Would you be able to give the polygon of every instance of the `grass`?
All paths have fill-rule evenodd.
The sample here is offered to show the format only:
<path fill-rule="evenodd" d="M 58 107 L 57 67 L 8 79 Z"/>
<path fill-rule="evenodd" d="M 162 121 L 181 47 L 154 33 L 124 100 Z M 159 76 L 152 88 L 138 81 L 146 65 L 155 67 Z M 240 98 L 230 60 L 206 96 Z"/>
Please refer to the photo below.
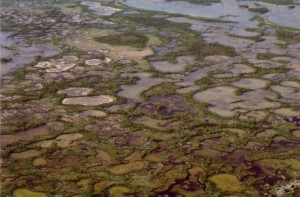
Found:
<path fill-rule="evenodd" d="M 260 16 L 257 15 L 255 16 L 249 20 L 252 21 L 256 21 L 260 23 L 261 24 L 265 21 L 263 20 L 265 19 Z"/>
<path fill-rule="evenodd" d="M 112 45 L 117 46 L 130 46 L 134 47 L 141 48 L 145 47 L 148 41 L 148 38 L 145 36 L 141 34 L 132 32 L 126 32 L 128 33 L 123 33 L 112 35 L 103 36 L 94 38 L 95 41 Z"/>
<path fill-rule="evenodd" d="M 229 174 L 218 174 L 211 176 L 209 179 L 216 184 L 216 187 L 224 191 L 228 191 L 235 192 L 242 190 L 243 187 L 241 182 L 238 180 L 236 176 Z"/>
<path fill-rule="evenodd" d="M 249 8 L 249 6 L 245 4 L 246 5 L 239 5 L 240 8 Z"/>
<path fill-rule="evenodd" d="M 144 98 L 148 98 L 155 95 L 165 95 L 167 96 L 174 95 L 178 86 L 177 86 L 172 83 L 164 83 L 159 85 L 152 87 L 154 88 L 149 89 L 143 93 Z"/>
<path fill-rule="evenodd" d="M 237 88 L 235 93 L 237 94 L 235 95 L 241 95 L 246 92 L 250 91 L 252 91 L 246 88 Z"/>
<path fill-rule="evenodd" d="M 196 57 L 201 60 L 203 60 L 205 56 L 218 55 L 223 55 L 231 57 L 237 56 L 238 54 L 233 47 L 224 45 L 217 43 L 207 43 L 203 41 L 201 34 L 193 32 L 191 33 L 185 34 L 180 36 L 179 39 L 182 45 L 183 51 L 184 54 L 188 55 L 192 55 Z"/>
<path fill-rule="evenodd" d="M 287 42 L 294 43 L 300 42 L 300 34 L 299 30 L 294 30 L 294 29 L 278 27 L 277 29 L 276 27 L 276 35 L 279 39 Z"/>
<path fill-rule="evenodd" d="M 191 43 L 186 47 L 187 52 L 201 59 L 202 59 L 207 56 L 216 55 L 225 55 L 231 57 L 233 57 L 237 55 L 237 53 L 233 47 L 227 46 L 217 43 L 211 43 L 197 42 L 195 43 Z"/>
<path fill-rule="evenodd" d="M 160 30 L 163 29 L 169 29 L 178 31 L 179 30 L 189 30 L 190 26 L 190 24 L 184 23 L 176 23 L 169 21 L 165 19 L 157 18 L 153 18 L 150 16 L 145 16 L 140 15 L 136 16 L 122 16 L 123 21 L 125 19 L 135 24 L 135 25 L 139 25 L 149 27 L 154 27 Z"/>
<path fill-rule="evenodd" d="M 267 60 L 271 59 L 275 57 L 282 56 L 282 55 L 275 54 L 271 53 L 258 53 L 257 55 L 257 59 L 266 60 Z"/>
<path fill-rule="evenodd" d="M 34 197 L 46 197 L 47 195 L 43 193 L 35 192 L 29 191 L 31 190 L 23 189 L 19 189 L 14 191 L 14 196 L 19 197 L 27 196 Z"/>
<path fill-rule="evenodd" d="M 249 11 L 252 12 L 263 14 L 269 12 L 269 9 L 268 9 L 264 7 L 260 7 L 258 8 L 248 8 Z"/>

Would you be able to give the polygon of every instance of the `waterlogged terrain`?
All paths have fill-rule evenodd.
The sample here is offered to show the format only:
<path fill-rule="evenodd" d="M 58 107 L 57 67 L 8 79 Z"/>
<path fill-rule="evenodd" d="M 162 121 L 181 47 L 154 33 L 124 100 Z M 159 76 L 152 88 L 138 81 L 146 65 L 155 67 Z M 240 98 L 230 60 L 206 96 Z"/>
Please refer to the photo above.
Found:
<path fill-rule="evenodd" d="M 217 0 L 128 0 L 124 1 L 38 0 L 2 0 L 0 9 L 1 25 L 0 43 L 1 61 L 1 148 L 0 191 L 2 196 L 26 197 L 61 196 L 171 196 L 254 196 L 300 196 L 300 0 L 221 1 Z"/>

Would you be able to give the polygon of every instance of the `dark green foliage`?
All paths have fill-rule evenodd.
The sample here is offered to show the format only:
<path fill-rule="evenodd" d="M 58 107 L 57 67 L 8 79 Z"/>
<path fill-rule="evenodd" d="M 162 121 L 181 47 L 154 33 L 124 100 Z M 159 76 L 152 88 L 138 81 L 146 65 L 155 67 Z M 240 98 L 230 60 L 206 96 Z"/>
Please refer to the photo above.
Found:
<path fill-rule="evenodd" d="M 209 43 L 198 42 L 194 43 L 191 43 L 188 47 L 187 45 L 187 50 L 189 53 L 194 55 L 201 59 L 202 58 L 206 56 L 215 55 L 224 55 L 232 57 L 237 55 L 237 54 L 234 48 L 229 46 L 227 46 L 217 43 Z"/>
<path fill-rule="evenodd" d="M 145 47 L 146 43 L 147 43 L 148 39 L 147 37 L 143 35 L 138 33 L 128 32 L 129 33 L 124 33 L 112 35 L 110 35 L 98 37 L 95 38 L 95 41 L 112 45 L 116 45 L 123 46 L 127 45 L 137 47 Z"/>
<path fill-rule="evenodd" d="M 168 29 L 181 30 L 185 30 L 189 29 L 190 25 L 191 24 L 183 23 L 176 23 L 168 21 L 165 19 L 157 18 L 153 18 L 150 16 L 126 16 L 121 18 L 127 19 L 130 22 L 132 22 L 142 26 L 150 27 L 148 26 L 154 27 L 158 29 Z"/>
<path fill-rule="evenodd" d="M 260 7 L 256 8 L 250 8 L 248 9 L 251 13 L 252 12 L 263 14 L 269 12 L 269 9 L 268 9 L 264 7 Z"/>

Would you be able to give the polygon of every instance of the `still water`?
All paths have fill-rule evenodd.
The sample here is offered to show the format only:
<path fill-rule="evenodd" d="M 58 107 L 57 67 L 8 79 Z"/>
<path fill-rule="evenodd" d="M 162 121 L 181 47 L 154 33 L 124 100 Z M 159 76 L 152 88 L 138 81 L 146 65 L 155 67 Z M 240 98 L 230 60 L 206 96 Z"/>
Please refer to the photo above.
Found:
<path fill-rule="evenodd" d="M 156 11 L 162 11 L 174 14 L 179 14 L 200 17 L 217 18 L 222 20 L 226 20 L 230 16 L 234 22 L 238 22 L 242 19 L 247 20 L 256 15 L 250 12 L 246 9 L 242 8 L 239 8 L 239 5 L 246 4 L 253 8 L 253 2 L 247 1 L 224 0 L 220 3 L 214 3 L 210 5 L 193 4 L 185 2 L 177 1 L 167 2 L 164 0 L 126 0 L 125 4 L 129 6 L 141 9 Z M 267 4 L 264 3 L 263 6 L 267 7 L 270 11 L 270 12 L 260 15 L 266 18 L 271 22 L 278 25 L 292 27 L 296 28 L 300 28 L 300 6 L 296 6 L 292 9 L 289 9 L 288 6 Z"/>

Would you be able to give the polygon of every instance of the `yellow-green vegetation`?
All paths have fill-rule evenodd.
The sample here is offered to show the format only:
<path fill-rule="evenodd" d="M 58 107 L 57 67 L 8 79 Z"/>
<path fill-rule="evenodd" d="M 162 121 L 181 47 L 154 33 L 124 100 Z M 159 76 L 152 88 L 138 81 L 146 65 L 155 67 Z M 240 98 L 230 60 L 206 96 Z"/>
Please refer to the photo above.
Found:
<path fill-rule="evenodd" d="M 47 164 L 47 161 L 43 158 L 37 158 L 33 160 L 33 165 L 36 166 L 42 166 Z"/>
<path fill-rule="evenodd" d="M 108 189 L 109 196 L 114 197 L 122 197 L 129 196 L 125 194 L 128 194 L 131 190 L 129 188 L 122 186 L 114 186 Z"/>
<path fill-rule="evenodd" d="M 120 175 L 121 175 L 133 172 L 138 171 L 143 169 L 145 165 L 145 163 L 140 161 L 135 162 L 126 164 L 122 164 L 120 165 L 114 166 L 108 170 L 113 174 Z"/>
<path fill-rule="evenodd" d="M 282 164 L 280 165 L 286 165 L 290 167 L 295 170 L 300 170 L 300 161 L 296 159 L 291 158 L 289 159 L 263 159 L 260 161 L 262 164 L 275 166 L 278 165 Z"/>
<path fill-rule="evenodd" d="M 28 150 L 23 152 L 15 153 L 11 154 L 11 158 L 14 159 L 23 159 L 36 157 L 40 155 L 41 153 L 41 151 L 36 150 L 32 149 L 30 150 Z"/>
<path fill-rule="evenodd" d="M 95 41 L 112 45 L 126 46 L 130 46 L 135 47 L 142 48 L 146 45 L 148 40 L 147 36 L 145 36 L 139 33 L 129 32 L 125 33 L 123 33 L 111 35 L 103 36 L 94 38 L 95 40 Z"/>
<path fill-rule="evenodd" d="M 38 192 L 34 192 L 27 189 L 18 189 L 14 191 L 13 194 L 14 197 L 47 197 L 47 195 L 43 193 Z"/>
<path fill-rule="evenodd" d="M 285 162 L 284 163 L 290 166 L 292 166 L 290 167 L 296 170 L 300 170 L 300 161 L 296 159 L 287 159 L 283 161 Z"/>
<path fill-rule="evenodd" d="M 217 185 L 215 186 L 221 190 L 225 191 L 238 192 L 242 190 L 243 189 L 243 185 L 242 184 L 235 175 L 229 174 L 217 174 L 212 176 L 208 179 L 211 181 L 215 184 Z"/>

